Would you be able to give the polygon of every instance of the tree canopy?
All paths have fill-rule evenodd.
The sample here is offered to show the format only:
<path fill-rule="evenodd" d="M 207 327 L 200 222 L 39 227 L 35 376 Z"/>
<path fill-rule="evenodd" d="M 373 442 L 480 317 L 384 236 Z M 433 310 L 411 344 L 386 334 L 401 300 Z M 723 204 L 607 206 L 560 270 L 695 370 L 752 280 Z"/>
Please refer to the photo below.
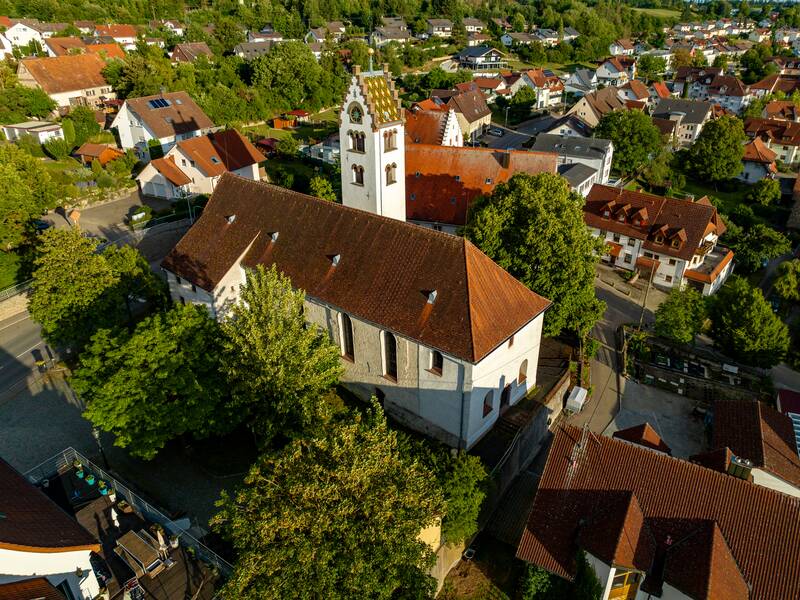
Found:
<path fill-rule="evenodd" d="M 702 329 L 707 313 L 704 299 L 700 293 L 690 286 L 683 290 L 673 289 L 669 294 L 667 298 L 657 309 L 655 313 L 655 334 L 682 344 L 689 344 L 693 342 L 695 337 Z"/>
<path fill-rule="evenodd" d="M 776 230 L 761 223 L 756 223 L 743 228 L 728 222 L 728 229 L 723 240 L 735 250 L 737 263 L 740 269 L 746 272 L 752 272 L 761 267 L 763 262 L 776 258 L 791 251 L 791 242 L 786 236 Z"/>
<path fill-rule="evenodd" d="M 773 287 L 775 291 L 782 299 L 795 302 L 800 301 L 800 260 L 794 259 L 779 264 L 776 277 L 773 283 Z"/>
<path fill-rule="evenodd" d="M 429 473 L 417 463 L 404 460 L 398 449 L 397 434 L 389 429 L 377 402 L 365 417 L 355 413 L 348 423 L 332 423 L 316 437 L 294 441 L 277 454 L 260 458 L 245 478 L 245 485 L 231 495 L 224 492 L 218 504 L 220 511 L 212 521 L 213 526 L 229 538 L 238 554 L 234 572 L 220 593 L 225 600 L 263 600 L 288 598 L 422 598 L 432 596 L 436 586 L 427 573 L 435 560 L 432 550 L 418 537 L 442 512 L 442 499 Z"/>
<path fill-rule="evenodd" d="M 157 313 L 139 322 L 134 331 L 102 329 L 98 331 L 80 355 L 80 363 L 71 379 L 71 385 L 87 404 L 84 415 L 96 426 L 115 435 L 115 445 L 128 449 L 133 456 L 150 459 L 170 440 L 186 433 L 201 436 L 224 430 L 228 422 L 220 422 L 220 404 L 226 392 L 218 367 L 220 344 L 219 327 L 203 307 L 187 305 L 175 307 L 164 313 Z"/>
<path fill-rule="evenodd" d="M 639 110 L 626 110 L 610 112 L 601 119 L 594 133 L 595 138 L 608 139 L 614 143 L 613 165 L 624 175 L 630 175 L 641 170 L 658 154 L 662 144 L 661 134 L 648 115 Z"/>
<path fill-rule="evenodd" d="M 781 197 L 780 185 L 778 179 L 766 178 L 758 181 L 750 190 L 747 197 L 749 201 L 765 206 L 778 202 Z"/>
<path fill-rule="evenodd" d="M 595 267 L 604 249 L 603 242 L 593 236 L 585 225 L 582 211 L 583 199 L 569 189 L 564 179 L 552 174 L 527 175 L 518 173 L 506 183 L 497 186 L 492 194 L 477 201 L 470 213 L 470 219 L 464 231 L 466 236 L 491 258 L 532 290 L 554 302 L 545 315 L 544 335 L 553 336 L 564 330 L 586 333 L 604 312 L 604 303 L 596 298 L 594 288 Z"/>
<path fill-rule="evenodd" d="M 731 276 L 726 283 L 717 293 L 712 304 L 711 316 L 712 322 L 712 334 L 716 345 L 721 351 L 746 364 L 764 368 L 772 367 L 781 361 L 789 347 L 788 327 L 774 314 L 771 306 L 765 299 L 760 289 L 750 286 L 746 280 L 737 276 Z"/>
<path fill-rule="evenodd" d="M 746 138 L 741 120 L 735 117 L 727 115 L 706 123 L 697 139 L 686 152 L 685 167 L 687 174 L 695 179 L 716 182 L 735 177 L 740 173 L 743 167 L 742 160 Z"/>
<path fill-rule="evenodd" d="M 248 274 L 247 281 L 240 291 L 240 301 L 230 308 L 230 317 L 221 324 L 224 333 L 223 366 L 233 399 L 233 412 L 238 420 L 249 424 L 253 431 L 267 443 L 277 435 L 290 437 L 306 433 L 311 428 L 323 426 L 330 418 L 327 405 L 320 400 L 322 394 L 338 382 L 342 369 L 339 350 L 325 333 L 316 327 L 306 325 L 303 313 L 304 293 L 292 289 L 290 280 L 278 272 L 274 266 L 267 270 L 260 266 Z"/>

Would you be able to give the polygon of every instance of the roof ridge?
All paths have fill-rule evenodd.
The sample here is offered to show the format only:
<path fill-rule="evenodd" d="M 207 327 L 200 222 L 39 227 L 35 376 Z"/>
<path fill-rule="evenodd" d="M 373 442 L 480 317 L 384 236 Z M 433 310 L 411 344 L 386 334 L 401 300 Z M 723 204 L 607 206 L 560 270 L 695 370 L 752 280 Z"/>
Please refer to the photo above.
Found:
<path fill-rule="evenodd" d="M 466 283 L 465 288 L 465 300 L 467 309 L 466 314 L 469 321 L 468 325 L 470 333 L 470 338 L 469 342 L 471 355 L 475 357 L 475 346 L 474 342 L 476 333 L 473 325 L 474 321 L 472 313 L 472 294 L 470 273 L 468 252 L 470 246 L 474 246 L 466 237 L 462 237 L 462 243 Z"/>

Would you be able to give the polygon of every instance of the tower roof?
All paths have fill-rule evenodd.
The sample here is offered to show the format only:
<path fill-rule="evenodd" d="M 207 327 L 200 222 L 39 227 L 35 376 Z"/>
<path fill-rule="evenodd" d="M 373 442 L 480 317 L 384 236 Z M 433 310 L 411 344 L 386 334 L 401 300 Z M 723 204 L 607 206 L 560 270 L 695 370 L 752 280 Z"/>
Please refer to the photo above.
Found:
<path fill-rule="evenodd" d="M 383 71 L 372 71 L 363 73 L 357 65 L 354 69 L 354 79 L 365 99 L 368 111 L 376 125 L 383 125 L 403 120 L 403 110 L 395 86 L 386 66 Z"/>

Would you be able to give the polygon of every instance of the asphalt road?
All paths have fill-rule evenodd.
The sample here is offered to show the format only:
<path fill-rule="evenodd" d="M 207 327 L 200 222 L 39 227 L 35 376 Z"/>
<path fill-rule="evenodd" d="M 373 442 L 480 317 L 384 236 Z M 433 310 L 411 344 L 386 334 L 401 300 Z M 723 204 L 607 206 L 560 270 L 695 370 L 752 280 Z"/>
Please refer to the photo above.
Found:
<path fill-rule="evenodd" d="M 513 130 L 494 123 L 490 127 L 503 130 L 505 132 L 503 136 L 494 136 L 487 133 L 482 136 L 481 141 L 487 145 L 487 147 L 495 149 L 513 149 L 517 150 L 522 148 L 524 144 L 530 140 L 531 136 L 524 133 L 520 133 Z"/>
<path fill-rule="evenodd" d="M 40 326 L 32 321 L 28 313 L 24 311 L 0 322 L 0 404 L 12 398 L 25 389 L 27 383 L 36 378 L 38 372 L 37 361 L 50 361 L 55 355 L 42 339 Z"/>

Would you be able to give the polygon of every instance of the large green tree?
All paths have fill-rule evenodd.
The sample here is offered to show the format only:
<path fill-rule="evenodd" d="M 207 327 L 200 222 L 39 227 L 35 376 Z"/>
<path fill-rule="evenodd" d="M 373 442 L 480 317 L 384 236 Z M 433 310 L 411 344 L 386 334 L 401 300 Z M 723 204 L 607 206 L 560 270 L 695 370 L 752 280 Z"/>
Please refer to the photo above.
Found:
<path fill-rule="evenodd" d="M 774 229 L 761 223 L 757 223 L 743 228 L 728 222 L 728 230 L 723 239 L 735 250 L 737 263 L 742 271 L 752 272 L 761 267 L 763 262 L 773 259 L 791 251 L 791 242 L 786 236 Z"/>
<path fill-rule="evenodd" d="M 436 584 L 426 573 L 435 560 L 432 551 L 418 536 L 441 515 L 442 500 L 431 474 L 418 464 L 406 461 L 398 450 L 397 434 L 389 429 L 377 402 L 366 416 L 354 415 L 350 423 L 333 423 L 316 437 L 294 441 L 275 456 L 264 456 L 251 468 L 244 485 L 232 497 L 223 491 L 219 512 L 211 523 L 231 540 L 238 556 L 234 571 L 220 595 L 229 600 L 309 599 L 392 598 L 421 598 L 433 596 Z"/>
<path fill-rule="evenodd" d="M 657 309 L 655 313 L 655 330 L 656 334 L 682 344 L 688 344 L 693 342 L 695 337 L 702 329 L 706 316 L 706 308 L 705 301 L 701 294 L 690 286 L 683 290 L 673 289 L 667 298 Z"/>
<path fill-rule="evenodd" d="M 167 441 L 187 433 L 201 436 L 224 430 L 228 423 L 220 406 L 225 394 L 224 381 L 219 372 L 218 358 L 220 347 L 220 328 L 203 307 L 188 305 L 175 307 L 165 313 L 158 313 L 139 322 L 134 331 L 102 329 L 95 334 L 80 356 L 80 363 L 71 379 L 72 386 L 87 404 L 84 415 L 96 426 L 115 435 L 115 445 L 128 449 L 131 454 L 146 459 L 152 459 Z"/>
<path fill-rule="evenodd" d="M 270 106 L 279 109 L 289 109 L 305 106 L 317 109 L 320 105 L 321 84 L 325 77 L 324 72 L 307 45 L 296 40 L 276 45 L 265 55 L 253 60 L 253 83 L 262 93 Z"/>
<path fill-rule="evenodd" d="M 584 222 L 581 196 L 570 191 L 564 179 L 552 174 L 527 175 L 518 173 L 509 181 L 496 187 L 492 194 L 481 199 L 472 208 L 469 221 L 464 231 L 465 235 L 491 258 L 532 290 L 551 300 L 553 304 L 545 315 L 544 334 L 550 336 L 569 330 L 586 333 L 604 312 L 604 303 L 597 299 L 594 289 L 595 267 L 604 250 L 604 244 L 590 233 Z"/>
<path fill-rule="evenodd" d="M 622 111 L 614 111 L 604 116 L 600 121 L 594 133 L 595 138 L 608 139 L 614 143 L 613 163 L 615 168 L 625 175 L 630 175 L 639 171 L 649 163 L 659 152 L 663 144 L 660 132 L 653 123 L 650 117 L 640 110 L 626 110 Z"/>
<path fill-rule="evenodd" d="M 747 364 L 768 369 L 781 361 L 789 347 L 789 339 L 788 328 L 774 313 L 770 305 L 765 299 L 760 289 L 750 286 L 746 280 L 737 276 L 731 276 L 728 281 L 717 293 L 712 305 L 711 317 L 712 321 L 712 335 L 718 348 L 727 354 Z"/>
<path fill-rule="evenodd" d="M 637 63 L 637 70 L 639 75 L 650 81 L 661 81 L 666 70 L 666 59 L 654 55 L 644 54 L 639 59 Z"/>
<path fill-rule="evenodd" d="M 320 400 L 324 392 L 337 383 L 342 370 L 338 349 L 324 332 L 314 326 L 307 326 L 303 314 L 304 292 L 292 289 L 291 281 L 273 267 L 267 270 L 261 266 L 250 272 L 240 294 L 240 301 L 231 308 L 230 317 L 223 323 L 224 341 L 223 362 L 233 398 L 233 409 L 239 420 L 247 423 L 257 435 L 268 441 L 278 435 L 291 437 L 306 433 L 309 429 L 323 425 L 330 417 L 327 404 Z"/>
<path fill-rule="evenodd" d="M 685 157 L 685 167 L 688 176 L 701 181 L 717 182 L 737 176 L 742 170 L 742 160 L 746 138 L 741 120 L 732 116 L 723 116 L 705 124 L 698 138 L 687 151 Z"/>
<path fill-rule="evenodd" d="M 29 308 L 32 318 L 41 324 L 44 336 L 50 343 L 78 350 L 84 346 L 98 329 L 115 327 L 128 322 L 132 305 L 140 298 L 159 304 L 164 300 L 163 288 L 150 270 L 147 262 L 135 249 L 128 247 L 119 248 L 111 247 L 99 253 L 96 240 L 82 236 L 77 230 L 63 230 L 51 229 L 42 235 L 37 257 L 34 262 Z"/>
<path fill-rule="evenodd" d="M 779 201 L 781 197 L 780 185 L 777 179 L 765 178 L 755 183 L 748 193 L 747 198 L 750 202 L 758 203 L 764 207 Z"/>
<path fill-rule="evenodd" d="M 781 263 L 778 269 L 776 277 L 773 283 L 773 287 L 776 293 L 784 300 L 796 302 L 800 301 L 800 260 L 796 259 Z"/>

